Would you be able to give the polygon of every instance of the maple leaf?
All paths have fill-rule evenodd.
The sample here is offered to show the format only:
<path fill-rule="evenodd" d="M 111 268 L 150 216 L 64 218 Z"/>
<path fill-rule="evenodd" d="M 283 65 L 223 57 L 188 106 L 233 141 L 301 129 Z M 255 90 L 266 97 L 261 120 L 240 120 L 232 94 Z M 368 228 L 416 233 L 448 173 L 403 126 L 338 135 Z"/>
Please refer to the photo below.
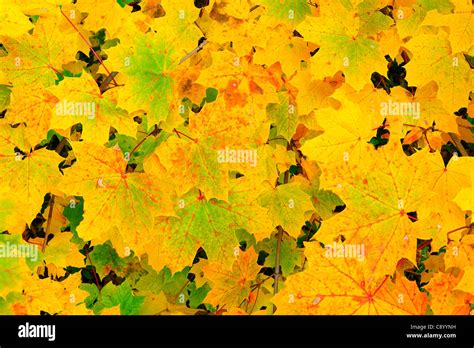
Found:
<path fill-rule="evenodd" d="M 56 281 L 49 278 L 42 279 L 36 278 L 24 280 L 22 287 L 21 298 L 13 304 L 24 313 L 16 313 L 26 315 L 39 315 L 43 312 L 54 314 L 74 314 L 78 315 L 85 314 L 93 314 L 80 303 L 86 299 L 85 293 L 79 288 L 80 282 L 80 278 L 74 277 L 69 277 L 61 282 Z"/>
<path fill-rule="evenodd" d="M 84 200 L 84 219 L 77 228 L 79 236 L 85 240 L 92 240 L 101 243 L 111 239 L 121 255 L 125 247 L 132 249 L 139 248 L 147 241 L 143 234 L 147 231 L 152 234 L 154 216 L 174 216 L 171 187 L 166 185 L 163 179 L 155 180 L 149 175 L 142 173 L 126 173 L 126 161 L 122 152 L 115 148 L 110 149 L 89 143 L 74 143 L 74 151 L 77 157 L 77 161 L 74 165 L 74 171 L 70 170 L 66 171 L 61 189 L 71 195 L 83 196 Z M 113 227 L 120 227 L 120 239 L 114 235 Z"/>
<path fill-rule="evenodd" d="M 374 128 L 377 129 L 379 125 L 379 119 L 371 115 L 368 115 L 354 104 L 347 101 L 342 109 L 337 110 L 331 109 L 323 109 L 318 113 L 317 122 L 324 130 L 323 134 L 305 142 L 302 148 L 303 152 L 315 160 L 328 164 L 340 162 L 340 160 L 350 160 L 361 161 L 365 155 L 367 150 L 367 143 L 374 132 Z"/>
<path fill-rule="evenodd" d="M 3 1 L 0 5 L 0 11 L 1 15 L 0 20 L 0 36 L 7 35 L 14 37 L 20 36 L 25 33 L 33 27 L 32 24 L 22 12 L 20 6 L 13 1 L 9 0 L 10 1 Z M 11 30 L 11 28 L 15 28 L 15 30 Z"/>
<path fill-rule="evenodd" d="M 154 294 L 148 294 L 144 299 L 142 307 L 140 310 L 139 314 L 144 315 L 194 315 L 198 311 L 183 306 L 170 303 L 167 299 L 166 295 L 162 292 L 156 295 Z"/>
<path fill-rule="evenodd" d="M 260 16 L 266 11 L 262 6 L 254 7 L 252 1 L 242 0 L 220 0 L 215 3 L 211 11 L 199 17 L 195 24 L 205 33 L 207 38 L 211 41 L 221 45 L 231 42 L 233 48 L 238 56 L 243 56 L 251 51 L 253 46 L 265 47 L 265 37 L 262 35 L 255 35 L 266 28 L 260 20 Z"/>
<path fill-rule="evenodd" d="M 133 295 L 132 288 L 127 280 L 118 286 L 111 283 L 111 282 L 104 286 L 99 294 L 95 285 L 85 284 L 81 285 L 81 288 L 85 291 L 87 291 L 91 294 L 84 300 L 89 308 L 93 309 L 94 313 L 99 313 L 104 309 L 119 306 L 121 315 L 128 315 L 137 314 L 144 300 L 144 297 Z"/>
<path fill-rule="evenodd" d="M 413 55 L 410 65 L 414 69 L 408 69 L 407 78 L 411 83 L 419 86 L 424 85 L 433 80 L 438 84 L 438 98 L 442 101 L 445 108 L 449 110 L 459 109 L 465 102 L 466 98 L 469 94 L 470 88 L 472 84 L 472 75 L 469 65 L 464 58 L 461 53 L 453 52 L 449 41 L 446 34 L 440 32 L 437 34 L 421 34 L 411 39 L 405 46 Z M 425 54 L 426 50 L 430 52 L 430 55 Z"/>
<path fill-rule="evenodd" d="M 302 61 L 308 61 L 313 53 L 317 49 L 316 45 L 306 41 L 304 38 L 297 36 L 290 30 L 283 25 L 278 25 L 275 29 L 270 32 L 268 36 L 268 40 L 265 48 L 258 47 L 254 56 L 253 62 L 257 64 L 265 64 L 270 67 L 273 64 L 280 64 L 283 72 L 288 76 L 290 76 L 301 68 Z M 303 2 L 297 5 L 305 7 L 307 3 Z M 274 53 L 275 51 L 280 52 L 277 57 Z M 268 2 L 273 4 L 274 2 L 269 0 Z M 288 16 L 289 11 L 285 14 Z M 289 7 L 294 9 L 296 7 Z"/>
<path fill-rule="evenodd" d="M 227 101 L 227 108 L 230 109 L 236 105 L 243 106 L 247 104 L 247 100 L 252 101 L 253 107 L 261 107 L 270 102 L 278 102 L 278 97 L 274 94 L 275 87 L 270 78 L 272 73 L 263 66 L 252 63 L 252 55 L 239 56 L 231 50 L 220 50 L 212 53 L 212 65 L 202 70 L 197 82 L 203 85 L 217 87 L 225 90 L 225 94 Z"/>
<path fill-rule="evenodd" d="M 28 126 L 24 130 L 26 138 L 33 144 L 40 143 L 44 136 L 50 128 L 51 117 L 55 110 L 56 105 L 60 100 L 41 85 L 37 84 L 32 84 L 28 90 L 23 87 L 12 88 L 11 95 L 12 102 L 7 109 L 7 114 L 5 120 L 11 124 L 24 123 Z"/>
<path fill-rule="evenodd" d="M 239 306 L 242 301 L 250 294 L 250 285 L 257 275 L 260 269 L 257 263 L 258 256 L 254 249 L 252 248 L 244 252 L 240 251 L 233 264 L 231 270 L 223 266 L 219 263 L 211 263 L 204 267 L 204 271 L 207 279 L 213 284 L 211 290 L 204 300 L 216 306 L 218 305 L 230 308 L 234 306 Z"/>
<path fill-rule="evenodd" d="M 472 300 L 473 295 L 460 290 L 455 289 L 463 277 L 463 272 L 458 268 L 450 268 L 445 273 L 441 272 L 435 274 L 426 288 L 432 296 L 432 299 L 430 305 L 435 314 L 456 315 L 465 315 L 469 313 L 470 309 L 469 304 Z"/>
<path fill-rule="evenodd" d="M 423 239 L 432 239 L 432 245 L 435 249 L 441 247 L 447 243 L 449 237 L 448 232 L 456 229 L 465 224 L 465 215 L 461 208 L 465 209 L 464 203 L 460 204 L 455 200 L 464 190 L 468 190 L 472 185 L 472 180 L 470 174 L 473 169 L 474 161 L 468 157 L 452 158 L 446 167 L 444 164 L 440 155 L 431 158 L 434 164 L 437 168 L 432 171 L 431 175 L 435 180 L 433 181 L 432 190 L 436 195 L 428 196 L 426 203 L 420 205 L 418 212 L 427 219 L 419 222 L 425 226 L 425 231 L 420 233 L 419 237 Z"/>
<path fill-rule="evenodd" d="M 1 203 L 0 208 L 0 231 L 8 231 L 11 233 L 18 234 L 24 231 L 24 226 L 22 223 L 21 214 L 19 214 L 17 210 L 17 206 L 13 197 L 9 197 L 9 187 L 1 185 L 0 188 Z"/>
<path fill-rule="evenodd" d="M 304 20 L 305 16 L 311 14 L 311 4 L 310 2 L 294 0 L 288 0 L 280 1 L 276 2 L 271 0 L 261 0 L 262 5 L 266 7 L 267 11 L 266 16 L 274 17 L 275 21 L 279 24 L 281 20 L 281 22 L 286 23 L 290 26 L 295 26 L 299 23 Z"/>
<path fill-rule="evenodd" d="M 295 106 L 290 104 L 289 100 L 285 99 L 284 95 L 280 94 L 280 104 L 268 104 L 266 109 L 268 116 L 276 125 L 278 129 L 280 134 L 284 136 L 287 139 L 291 139 L 296 130 L 297 125 L 298 115 L 297 110 Z"/>
<path fill-rule="evenodd" d="M 9 53 L 4 57 L 0 57 L 2 64 L 2 69 L 8 78 L 14 80 L 17 86 L 27 86 L 31 83 L 39 83 L 45 86 L 50 86 L 54 84 L 62 70 L 64 65 L 74 60 L 75 54 L 77 49 L 75 44 L 65 45 L 61 44 L 68 41 L 76 44 L 77 36 L 71 26 L 68 30 L 66 24 L 67 20 L 62 16 L 59 8 L 50 9 L 46 7 L 43 14 L 34 26 L 33 33 L 15 37 L 15 38 L 8 36 L 1 40 Z M 54 11 L 54 15 L 47 15 L 47 13 Z M 63 27 L 63 31 L 58 29 Z"/>
<path fill-rule="evenodd" d="M 295 28 L 306 39 L 322 47 L 312 59 L 314 69 L 311 71 L 315 76 L 320 77 L 323 69 L 324 74 L 333 74 L 340 70 L 344 72 L 348 83 L 359 89 L 369 78 L 372 71 L 384 68 L 382 60 L 383 55 L 380 51 L 379 43 L 361 30 L 361 19 L 354 20 L 354 14 L 357 10 L 349 3 L 343 4 L 339 2 L 320 1 L 320 16 L 309 16 Z M 370 20 L 390 22 L 383 16 L 376 16 Z M 374 6 L 368 11 L 377 12 L 378 8 Z M 325 65 L 325 69 L 318 68 Z"/>
<path fill-rule="evenodd" d="M 467 210 L 474 211 L 474 201 L 473 196 L 474 196 L 473 192 L 474 190 L 472 186 L 468 187 L 466 187 L 459 191 L 455 197 L 453 199 L 463 210 Z M 474 178 L 471 171 L 471 175 L 470 182 L 473 182 Z"/>
<path fill-rule="evenodd" d="M 57 153 L 44 149 L 33 149 L 25 136 L 25 128 L 22 124 L 15 128 L 8 125 L 4 125 L 0 127 L 0 184 L 8 187 L 16 192 L 15 205 L 24 222 L 30 223 L 36 215 L 43 202 L 45 195 L 53 190 L 56 184 L 61 180 L 62 176 L 58 168 L 59 163 L 61 159 Z"/>
<path fill-rule="evenodd" d="M 98 144 L 103 144 L 108 140 L 110 127 L 112 126 L 122 134 L 133 134 L 136 129 L 136 125 L 126 111 L 116 106 L 117 93 L 116 89 L 109 91 L 105 94 L 102 94 L 94 79 L 88 74 L 83 74 L 78 78 L 67 78 L 59 85 L 49 89 L 54 95 L 54 99 L 56 103 L 53 110 L 51 110 L 51 122 L 49 127 L 55 129 L 64 129 L 80 122 L 83 126 L 82 139 L 89 142 L 94 142 Z"/>
<path fill-rule="evenodd" d="M 472 313 L 474 270 L 472 246 L 474 109 L 472 90 L 473 46 L 471 1 L 441 0 L 314 0 L 224 0 L 194 1 L 162 0 L 83 0 L 74 2 L 3 0 L 0 11 L 0 314 L 32 315 L 47 314 L 157 315 L 186 314 L 246 315 L 299 314 L 465 314 Z M 15 247 L 39 253 L 31 255 L 4 254 Z"/>
<path fill-rule="evenodd" d="M 75 10 L 75 18 L 68 17 L 72 20 L 79 18 L 79 22 L 75 23 L 78 30 L 85 33 L 87 29 L 96 30 L 106 27 L 107 32 L 113 37 L 121 33 L 121 43 L 124 43 L 136 34 L 139 20 L 144 20 L 145 15 L 140 12 L 136 13 L 132 20 L 126 10 L 120 8 L 118 1 L 112 1 L 98 2 L 94 0 L 85 0 L 80 2 L 76 2 L 72 8 L 64 10 L 66 14 L 71 14 L 67 11 Z M 123 31 L 123 27 L 127 27 L 127 31 Z"/>
<path fill-rule="evenodd" d="M 473 252 L 474 246 L 474 236 L 469 234 L 462 237 L 462 239 L 455 241 L 450 241 L 446 248 L 446 253 L 444 258 L 447 268 L 455 267 L 459 268 L 468 267 L 472 267 L 474 264 L 474 256 Z"/>
<path fill-rule="evenodd" d="M 280 173 L 284 171 L 292 165 L 296 165 L 295 159 L 295 155 L 293 151 L 288 151 L 285 146 L 277 145 L 265 145 L 257 149 L 257 157 L 258 159 L 256 167 L 248 167 L 240 169 L 242 172 L 251 177 L 257 182 L 263 183 L 264 182 L 273 182 L 278 175 Z M 277 141 L 282 139 L 273 139 Z"/>
<path fill-rule="evenodd" d="M 286 235 L 284 235 L 281 241 L 280 251 L 279 249 L 278 251 L 277 240 L 274 235 L 270 238 L 266 238 L 257 244 L 256 249 L 260 251 L 264 251 L 269 254 L 265 259 L 264 267 L 275 267 L 276 258 L 279 257 L 279 260 L 283 276 L 287 276 L 294 272 L 295 267 L 302 267 L 303 255 L 303 251 L 295 248 L 296 244 L 295 240 Z"/>
<path fill-rule="evenodd" d="M 134 111 L 143 109 L 147 111 L 150 124 L 158 124 L 166 119 L 168 115 L 174 81 L 171 75 L 172 70 L 176 67 L 180 58 L 176 49 L 176 43 L 159 36 L 152 32 L 147 34 L 137 34 L 134 39 L 133 46 L 128 46 L 120 45 L 110 50 L 111 54 L 110 62 L 116 70 L 123 73 L 126 79 L 121 87 L 118 101 L 118 105 L 123 107 L 130 111 Z"/>
<path fill-rule="evenodd" d="M 291 84 L 297 85 L 297 92 L 296 101 L 300 115 L 308 114 L 315 109 L 320 109 L 328 107 L 338 108 L 341 106 L 339 102 L 330 96 L 334 93 L 336 89 L 340 87 L 344 79 L 344 78 L 340 70 L 336 72 L 333 77 L 328 77 L 326 76 L 320 80 L 316 80 L 312 78 L 314 76 L 309 69 L 301 69 L 291 81 Z"/>
<path fill-rule="evenodd" d="M 473 288 L 474 280 L 474 267 L 470 266 L 466 266 L 464 270 L 464 273 L 460 282 L 456 285 L 455 290 L 461 290 L 468 293 L 473 294 L 474 294 L 474 286 Z"/>
<path fill-rule="evenodd" d="M 151 156 L 145 159 L 144 166 L 146 172 L 154 174 L 158 176 L 165 170 L 167 174 L 173 177 L 181 177 L 180 181 L 176 183 L 176 190 L 178 195 L 183 195 L 193 187 L 198 187 L 210 197 L 221 199 L 227 199 L 227 192 L 225 189 L 228 184 L 228 175 L 225 167 L 218 162 L 217 150 L 212 147 L 212 139 L 207 138 L 203 141 L 199 141 L 194 138 L 189 139 L 175 132 L 175 136 L 170 137 L 159 147 L 155 151 L 156 156 Z"/>
<path fill-rule="evenodd" d="M 414 124 L 421 127 L 427 128 L 432 127 L 434 123 L 437 129 L 439 129 L 445 132 L 458 132 L 458 127 L 454 115 L 451 115 L 444 109 L 442 101 L 437 98 L 438 86 L 435 81 L 431 81 L 417 89 L 414 95 L 401 88 L 395 87 L 391 94 L 391 98 L 392 102 L 405 103 L 415 103 L 413 105 L 419 104 L 419 109 L 417 113 L 414 109 L 411 115 L 406 115 L 404 119 L 405 123 L 410 124 Z"/>
<path fill-rule="evenodd" d="M 437 6 L 442 7 L 444 5 L 443 11 L 432 11 L 428 13 L 422 24 L 427 25 L 443 26 L 449 28 L 449 40 L 454 53 L 456 53 L 469 50 L 474 43 L 473 39 L 474 33 L 472 27 L 472 3 L 466 2 L 453 2 L 452 5 L 449 1 L 443 1 Z M 426 3 L 432 6 L 436 6 L 434 3 L 429 4 L 428 0 Z M 453 4 L 455 5 L 455 9 L 451 8 Z"/>
<path fill-rule="evenodd" d="M 22 282 L 30 276 L 31 270 L 28 264 L 28 259 L 12 254 L 19 251 L 19 246 L 30 248 L 34 248 L 34 245 L 29 245 L 22 241 L 20 235 L 6 235 L 0 234 L 1 250 L 2 257 L 0 257 L 0 298 L 6 296 L 11 292 L 20 292 L 22 288 Z"/>
<path fill-rule="evenodd" d="M 195 22 L 199 17 L 200 10 L 191 2 L 182 2 L 174 0 L 161 0 L 161 5 L 166 13 L 166 15 L 153 21 L 151 28 L 156 30 L 163 34 L 170 42 L 172 41 L 179 40 L 179 49 L 183 57 L 194 49 L 195 49 L 198 44 L 200 37 L 204 36 L 202 31 L 195 24 Z"/>
<path fill-rule="evenodd" d="M 259 204 L 268 209 L 268 213 L 273 222 L 274 227 L 279 225 L 293 237 L 297 237 L 305 221 L 305 213 L 313 210 L 310 196 L 300 188 L 300 184 L 295 182 L 277 186 L 277 187 L 264 191 L 259 198 Z"/>
<path fill-rule="evenodd" d="M 155 253 L 149 254 L 150 263 L 160 269 L 165 265 L 175 270 L 191 264 L 200 246 L 204 249 L 210 261 L 219 261 L 225 264 L 231 263 L 233 254 L 239 243 L 235 231 L 242 228 L 255 235 L 256 238 L 260 239 L 268 235 L 272 229 L 270 220 L 267 215 L 267 210 L 257 204 L 257 197 L 260 191 L 256 186 L 243 177 L 235 180 L 229 192 L 227 202 L 207 198 L 204 193 L 194 189 L 186 195 L 181 197 L 176 201 L 177 211 L 177 217 L 165 218 L 158 218 L 155 225 L 156 237 L 152 239 L 148 245 L 161 250 L 160 254 Z"/>
<path fill-rule="evenodd" d="M 422 314 L 426 311 L 427 299 L 426 294 L 420 292 L 415 284 L 409 282 L 399 275 L 392 280 L 387 276 L 378 278 L 369 273 L 363 262 L 359 262 L 355 258 L 341 257 L 334 258 L 326 256 L 326 251 L 317 243 L 305 243 L 305 252 L 308 258 L 307 268 L 302 272 L 289 276 L 285 284 L 285 288 L 276 295 L 271 301 L 277 306 L 276 314 L 388 314 Z"/>
<path fill-rule="evenodd" d="M 332 162 L 329 170 L 323 169 L 321 184 L 321 189 L 332 189 L 343 201 L 347 207 L 344 211 L 329 219 L 322 226 L 318 234 L 321 241 L 329 243 L 336 239 L 341 238 L 350 244 L 360 244 L 369 241 L 375 249 L 369 252 L 367 266 L 376 277 L 391 273 L 390 265 L 394 266 L 399 258 L 406 257 L 414 262 L 414 254 L 410 254 L 410 250 L 415 250 L 415 236 L 417 236 L 418 226 L 406 213 L 416 211 L 419 203 L 431 195 L 430 174 L 434 169 L 430 156 L 426 151 L 420 152 L 410 157 L 406 156 L 396 143 L 390 143 L 379 150 L 370 147 L 366 148 L 366 156 L 372 160 L 364 162 L 366 166 L 362 166 L 361 162 L 339 159 L 340 166 L 334 167 Z"/>
<path fill-rule="evenodd" d="M 418 34 L 420 26 L 425 23 L 424 21 L 426 17 L 438 12 L 444 17 L 453 10 L 454 7 L 450 0 L 445 0 L 433 2 L 428 0 L 417 0 L 415 1 L 411 1 L 396 3 L 394 4 L 392 12 L 392 17 L 396 24 L 397 30 L 402 38 L 416 34 Z"/>

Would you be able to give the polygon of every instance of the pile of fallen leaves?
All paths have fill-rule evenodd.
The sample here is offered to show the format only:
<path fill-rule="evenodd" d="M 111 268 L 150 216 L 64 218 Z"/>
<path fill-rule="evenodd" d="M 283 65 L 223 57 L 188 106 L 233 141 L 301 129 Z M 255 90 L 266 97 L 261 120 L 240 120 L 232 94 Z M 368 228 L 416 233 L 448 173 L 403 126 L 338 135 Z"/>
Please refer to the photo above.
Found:
<path fill-rule="evenodd" d="M 471 0 L 310 0 L 49 0 L 1 0 L 0 13 L 0 314 L 411 314 L 469 314 L 474 305 L 474 232 L 472 218 L 474 195 L 473 6 Z"/>

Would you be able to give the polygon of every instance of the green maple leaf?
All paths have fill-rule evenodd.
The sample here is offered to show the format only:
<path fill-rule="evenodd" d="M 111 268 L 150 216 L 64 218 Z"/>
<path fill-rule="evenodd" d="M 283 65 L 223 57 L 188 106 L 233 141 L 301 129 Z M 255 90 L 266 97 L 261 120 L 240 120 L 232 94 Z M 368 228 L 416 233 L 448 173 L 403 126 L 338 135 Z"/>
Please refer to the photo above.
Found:
<path fill-rule="evenodd" d="M 268 0 L 263 0 L 262 3 L 267 9 L 269 15 L 270 15 L 281 20 L 286 20 L 294 23 L 298 23 L 302 21 L 305 17 L 311 13 L 311 9 L 309 1 L 293 0 L 282 1 Z"/>
<path fill-rule="evenodd" d="M 265 237 L 272 228 L 267 214 L 267 210 L 258 205 L 258 201 L 253 201 L 249 197 L 256 188 L 252 186 L 246 187 L 247 180 L 243 177 L 235 180 L 233 188 L 229 193 L 228 201 L 207 198 L 197 190 L 193 190 L 179 200 L 180 205 L 177 211 L 177 217 L 169 217 L 157 218 L 155 227 L 156 235 L 149 243 L 157 250 L 156 254 L 149 254 L 150 264 L 157 269 L 161 269 L 165 265 L 169 267 L 174 271 L 192 263 L 198 248 L 203 247 L 210 261 L 218 261 L 231 265 L 234 259 L 235 248 L 239 247 L 240 229 L 244 229 L 255 235 L 258 240 Z M 172 264 L 168 263 L 164 265 L 162 260 L 172 260 Z"/>
<path fill-rule="evenodd" d="M 138 314 L 139 310 L 145 299 L 143 296 L 135 296 L 127 279 L 121 284 L 117 286 L 110 282 L 103 287 L 100 292 L 95 284 L 82 284 L 80 288 L 90 293 L 90 296 L 85 299 L 85 301 L 87 308 L 92 308 L 95 314 L 99 314 L 104 308 L 112 308 L 116 306 L 120 306 L 120 313 L 123 315 L 129 315 Z"/>
<path fill-rule="evenodd" d="M 120 69 L 122 73 L 128 75 L 128 80 L 121 91 L 122 94 L 118 104 L 122 104 L 130 110 L 132 109 L 136 110 L 145 109 L 148 113 L 148 120 L 149 124 L 158 124 L 166 119 L 170 110 L 170 102 L 174 82 L 170 73 L 176 66 L 178 62 L 173 43 L 167 42 L 163 38 L 158 36 L 154 37 L 150 34 L 137 37 L 133 47 L 127 48 L 121 47 L 122 51 L 115 58 L 118 60 L 110 60 Z"/>
<path fill-rule="evenodd" d="M 295 240 L 285 234 L 282 238 L 279 257 L 281 269 L 283 276 L 287 276 L 294 272 L 296 266 L 301 267 L 304 255 L 302 249 L 297 249 Z M 272 238 L 268 238 L 258 243 L 257 248 L 258 251 L 264 251 L 269 254 L 265 259 L 264 267 L 275 267 L 275 263 L 277 254 L 277 239 L 273 236 Z"/>
<path fill-rule="evenodd" d="M 281 225 L 285 231 L 294 237 L 298 236 L 305 221 L 305 212 L 313 210 L 313 206 L 309 195 L 302 190 L 299 183 L 288 183 L 277 187 L 262 194 L 259 198 L 259 203 L 264 207 L 269 208 L 269 215 L 273 221 L 273 226 Z"/>
<path fill-rule="evenodd" d="M 295 106 L 290 105 L 287 96 L 285 99 L 285 94 L 281 93 L 279 96 L 280 104 L 276 104 L 274 103 L 268 104 L 266 109 L 267 115 L 272 122 L 276 124 L 279 133 L 287 139 L 291 139 L 296 130 L 298 118 L 298 114 Z"/>

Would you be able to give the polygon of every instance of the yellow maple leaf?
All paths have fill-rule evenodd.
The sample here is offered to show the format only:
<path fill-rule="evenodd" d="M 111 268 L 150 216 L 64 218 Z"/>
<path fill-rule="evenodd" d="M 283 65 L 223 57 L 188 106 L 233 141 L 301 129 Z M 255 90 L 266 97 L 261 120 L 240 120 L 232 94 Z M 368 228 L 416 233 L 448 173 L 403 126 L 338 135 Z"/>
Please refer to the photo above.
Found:
<path fill-rule="evenodd" d="M 307 269 L 302 272 L 289 276 L 283 289 L 271 300 L 277 307 L 276 314 L 323 314 L 327 315 L 344 314 L 422 314 L 426 311 L 427 296 L 419 291 L 416 284 L 409 282 L 399 274 L 392 280 L 387 276 L 379 278 L 368 272 L 364 264 L 355 258 L 345 257 L 333 257 L 327 254 L 326 250 L 316 243 L 305 243 L 305 253 L 308 259 Z"/>
<path fill-rule="evenodd" d="M 148 238 L 144 236 L 144 232 L 152 233 L 153 229 L 154 216 L 171 216 L 175 214 L 173 209 L 172 198 L 173 192 L 171 186 L 167 185 L 163 178 L 157 179 L 143 173 L 126 173 L 126 160 L 123 153 L 117 148 L 107 148 L 89 143 L 74 143 L 74 151 L 77 157 L 77 161 L 74 165 L 74 171 L 66 170 L 61 189 L 69 195 L 84 196 L 84 219 L 78 227 L 78 234 L 82 239 L 102 243 L 108 240 L 108 233 L 115 227 L 120 227 L 119 231 L 122 241 L 118 238 L 114 238 L 120 246 L 124 246 L 137 251 L 142 250 L 141 246 L 146 243 Z M 123 254 L 123 248 L 118 248 L 119 254 Z"/>

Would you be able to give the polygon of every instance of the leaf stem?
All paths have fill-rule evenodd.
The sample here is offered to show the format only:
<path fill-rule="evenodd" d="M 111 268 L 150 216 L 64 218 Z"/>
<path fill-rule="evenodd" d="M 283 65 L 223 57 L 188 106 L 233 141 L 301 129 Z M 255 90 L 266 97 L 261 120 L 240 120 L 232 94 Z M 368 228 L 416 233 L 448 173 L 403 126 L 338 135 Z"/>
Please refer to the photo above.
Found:
<path fill-rule="evenodd" d="M 427 241 L 426 241 L 419 246 L 417 247 L 417 251 L 421 250 L 426 247 L 429 246 L 430 246 L 430 245 L 432 241 L 431 239 Z"/>
<path fill-rule="evenodd" d="M 256 295 L 255 300 L 250 311 L 251 312 L 248 312 L 248 302 L 247 304 L 247 308 L 246 308 L 248 313 L 249 313 L 249 314 L 250 316 L 253 311 L 255 307 L 256 303 L 258 299 L 260 289 L 261 285 L 260 283 L 258 287 L 257 285 L 257 291 Z"/>
<path fill-rule="evenodd" d="M 282 137 L 274 137 L 276 138 L 271 138 L 267 140 L 267 143 L 274 140 L 283 140 L 287 141 L 288 140 Z"/>
<path fill-rule="evenodd" d="M 49 64 L 46 66 L 51 69 L 56 73 L 62 77 L 64 78 L 64 75 L 59 71 L 51 65 Z"/>
<path fill-rule="evenodd" d="M 113 87 L 109 87 L 110 83 L 118 73 L 119 72 L 113 71 L 112 71 L 110 75 L 108 75 L 106 79 L 103 81 L 99 87 L 101 94 L 102 94 L 109 89 L 113 88 Z M 114 87 L 115 87 L 119 85 L 115 84 Z"/>
<path fill-rule="evenodd" d="M 275 296 L 278 292 L 278 284 L 280 276 L 280 264 L 281 244 L 282 240 L 284 231 L 281 225 L 280 225 L 276 227 L 278 232 L 276 237 L 277 239 L 277 243 L 275 264 L 274 283 L 274 294 Z M 287 184 L 289 180 L 289 171 L 287 170 L 284 174 L 284 183 L 282 184 Z M 275 311 L 276 310 L 276 306 L 274 306 L 273 310 Z M 289 143 L 288 148 L 292 147 Z"/>
<path fill-rule="evenodd" d="M 423 133 L 423 135 L 428 146 L 430 151 L 430 153 L 436 151 L 432 148 L 426 133 L 426 130 L 424 130 Z"/>
<path fill-rule="evenodd" d="M 474 223 L 472 223 L 466 226 L 459 227 L 457 228 L 447 232 L 448 239 L 448 243 L 450 241 L 452 241 L 449 237 L 450 234 L 464 229 L 472 229 L 474 227 Z"/>
<path fill-rule="evenodd" d="M 196 143 L 197 143 L 197 140 L 187 135 L 180 131 L 179 131 L 175 128 L 172 130 L 177 134 L 180 139 L 181 137 L 181 135 L 191 140 Z"/>
<path fill-rule="evenodd" d="M 107 68 L 104 63 L 100 57 L 93 48 L 87 39 L 78 29 L 75 25 L 62 10 L 60 8 L 60 12 L 77 32 L 80 36 L 82 39 L 90 49 L 103 67 L 109 76 L 112 76 L 112 80 L 117 86 L 118 84 L 114 77 L 111 73 Z"/>
<path fill-rule="evenodd" d="M 132 154 L 142 145 L 147 138 L 156 132 L 157 126 L 155 125 L 154 129 L 149 133 L 138 143 L 135 146 L 131 151 L 129 154 L 129 158 L 131 158 Z"/>
<path fill-rule="evenodd" d="M 86 255 L 87 259 L 90 264 L 92 268 L 92 273 L 93 273 L 96 285 L 100 293 L 101 289 L 98 279 L 95 269 L 95 267 L 92 262 L 89 253 L 89 252 L 87 249 Z"/>
<path fill-rule="evenodd" d="M 411 124 L 408 124 L 404 123 L 403 126 L 405 126 L 415 128 L 417 127 L 423 130 L 425 130 L 425 128 L 423 128 L 423 127 Z"/>
<path fill-rule="evenodd" d="M 275 296 L 278 292 L 278 283 L 280 276 L 280 261 L 281 245 L 283 234 L 283 229 L 281 226 L 277 226 L 277 241 L 276 256 L 275 263 L 274 284 L 274 294 Z"/>

